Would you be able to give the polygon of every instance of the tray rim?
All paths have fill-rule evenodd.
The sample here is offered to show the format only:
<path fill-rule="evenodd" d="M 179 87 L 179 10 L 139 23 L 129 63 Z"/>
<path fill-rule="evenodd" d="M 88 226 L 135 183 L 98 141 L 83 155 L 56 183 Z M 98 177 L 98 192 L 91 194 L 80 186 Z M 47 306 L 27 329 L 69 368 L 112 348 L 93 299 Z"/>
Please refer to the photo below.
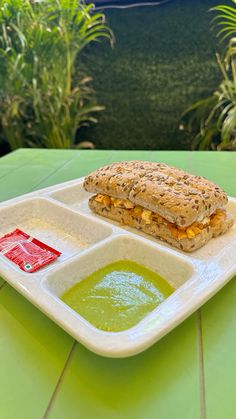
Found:
<path fill-rule="evenodd" d="M 69 308 L 69 316 L 58 316 L 58 302 L 54 296 L 52 300 L 48 294 L 45 298 L 45 292 L 41 285 L 43 279 L 61 267 L 50 266 L 46 269 L 32 275 L 13 269 L 11 262 L 2 264 L 0 259 L 0 274 L 4 280 L 12 286 L 51 319 L 77 340 L 94 352 L 101 355 L 109 357 L 125 357 L 134 355 L 143 351 L 156 342 L 173 329 L 189 316 L 214 295 L 236 274 L 236 260 L 228 270 L 219 271 L 220 277 L 209 287 L 197 295 L 194 303 L 188 304 L 178 312 L 176 318 L 164 325 L 162 321 L 158 334 L 152 330 L 146 333 L 146 338 L 140 331 L 149 315 L 136 325 L 124 332 L 112 333 L 102 331 L 93 327 L 96 331 L 95 336 L 101 336 L 101 340 L 91 339 L 87 336 L 81 336 L 81 333 L 71 323 L 71 312 L 76 313 Z M 92 249 L 103 245 L 111 239 L 121 236 L 130 236 L 155 248 L 174 255 L 183 260 L 190 262 L 195 269 L 193 278 L 199 280 L 200 274 L 193 257 L 142 236 L 118 227 L 110 222 L 99 218 L 98 222 L 111 227 L 112 234 L 93 246 Z M 23 202 L 32 198 L 43 198 L 53 203 L 77 213 L 81 213 L 68 205 L 60 201 L 50 197 L 50 194 L 65 188 L 69 188 L 78 185 L 82 183 L 84 178 L 82 177 L 47 187 L 0 202 L 0 209 L 5 208 L 19 202 Z M 70 262 L 79 257 L 75 256 L 63 262 L 61 266 L 72 263 Z M 131 335 L 129 340 L 124 342 L 124 336 L 127 332 Z M 229 196 L 229 201 L 233 202 L 236 206 L 236 198 Z M 91 251 L 91 247 L 83 251 L 83 255 Z M 169 298 L 159 307 L 168 305 Z M 28 282 L 28 286 L 24 286 L 26 277 Z M 174 294 L 178 291 L 183 290 L 181 285 Z M 20 281 L 16 281 L 16 275 Z M 84 212 L 83 216 L 88 216 Z M 78 320 L 78 313 L 76 317 Z M 83 320 L 88 323 L 84 318 Z"/>

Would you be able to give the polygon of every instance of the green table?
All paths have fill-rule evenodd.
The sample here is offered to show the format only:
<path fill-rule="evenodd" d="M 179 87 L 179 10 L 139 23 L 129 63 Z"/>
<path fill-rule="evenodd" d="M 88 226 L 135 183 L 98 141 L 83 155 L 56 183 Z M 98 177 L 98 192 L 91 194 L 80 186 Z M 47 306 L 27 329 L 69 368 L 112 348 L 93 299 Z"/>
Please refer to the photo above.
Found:
<path fill-rule="evenodd" d="M 234 419 L 236 415 L 235 397 L 236 387 L 236 277 L 197 312 L 159 342 L 143 353 L 134 357 L 125 359 L 108 359 L 95 355 L 76 342 L 0 278 L 0 357 L 1 361 L 0 376 L 0 419 L 35 419 L 39 418 L 64 419 L 114 419 Z M 116 161 L 130 159 L 142 159 L 163 162 L 180 167 L 193 173 L 205 176 L 221 185 L 229 195 L 236 196 L 236 153 L 192 152 L 108 151 L 93 151 L 29 150 L 21 149 L 0 159 L 0 199 L 5 200 L 35 190 L 82 176 L 102 165 Z"/>

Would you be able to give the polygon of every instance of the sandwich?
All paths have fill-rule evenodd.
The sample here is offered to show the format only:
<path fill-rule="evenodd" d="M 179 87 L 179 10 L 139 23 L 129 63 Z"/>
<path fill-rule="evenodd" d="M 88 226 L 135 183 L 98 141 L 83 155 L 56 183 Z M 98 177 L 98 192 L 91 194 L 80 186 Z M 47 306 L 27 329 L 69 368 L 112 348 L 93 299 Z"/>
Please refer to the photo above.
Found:
<path fill-rule="evenodd" d="M 211 239 L 226 232 L 233 224 L 233 217 L 227 212 L 226 207 L 228 200 L 226 193 L 218 186 L 212 182 L 202 177 L 189 174 L 180 169 L 161 163 L 138 161 L 128 161 L 108 165 L 99 169 L 85 177 L 83 186 L 86 191 L 94 194 L 89 200 L 89 207 L 95 213 L 128 226 L 133 227 L 164 241 L 186 252 L 194 251 L 202 246 Z"/>

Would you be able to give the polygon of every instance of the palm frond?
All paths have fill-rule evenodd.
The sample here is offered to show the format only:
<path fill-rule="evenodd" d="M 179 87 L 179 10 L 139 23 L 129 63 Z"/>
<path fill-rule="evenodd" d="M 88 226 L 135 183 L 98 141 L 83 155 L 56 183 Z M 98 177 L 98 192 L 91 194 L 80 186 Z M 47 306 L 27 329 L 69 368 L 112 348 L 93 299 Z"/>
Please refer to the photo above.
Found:
<path fill-rule="evenodd" d="M 93 114 L 103 109 L 96 104 L 93 91 L 89 85 L 91 80 L 77 67 L 78 55 L 89 44 L 104 38 L 112 39 L 111 30 L 107 27 L 103 13 L 94 12 L 93 4 L 87 5 L 81 1 L 75 0 L 42 0 L 37 2 L 28 0 L 0 0 L 0 83 L 1 89 L 0 112 L 0 124 L 12 148 L 29 145 L 33 146 L 65 148 L 73 146 L 77 129 L 85 123 L 96 122 Z"/>
<path fill-rule="evenodd" d="M 220 5 L 210 9 L 218 14 L 212 20 L 214 27 L 218 28 L 217 36 L 223 41 L 230 37 L 223 61 L 218 53 L 216 56 L 217 62 L 223 78 L 221 82 L 216 89 L 212 96 L 200 100 L 188 108 L 182 117 L 187 121 L 187 128 L 191 131 L 198 131 L 192 143 L 193 148 L 206 149 L 230 149 L 231 144 L 235 144 L 236 132 L 236 35 L 236 6 L 232 7 L 227 5 Z M 232 2 L 236 5 L 236 0 Z"/>
<path fill-rule="evenodd" d="M 231 36 L 231 35 L 236 34 L 236 9 L 233 7 L 226 5 L 219 5 L 210 9 L 211 11 L 216 12 L 217 12 L 217 15 L 213 18 L 212 22 L 215 27 L 220 26 L 224 27 L 222 29 L 218 30 L 217 35 L 217 37 L 221 38 L 221 41 L 223 41 Z"/>

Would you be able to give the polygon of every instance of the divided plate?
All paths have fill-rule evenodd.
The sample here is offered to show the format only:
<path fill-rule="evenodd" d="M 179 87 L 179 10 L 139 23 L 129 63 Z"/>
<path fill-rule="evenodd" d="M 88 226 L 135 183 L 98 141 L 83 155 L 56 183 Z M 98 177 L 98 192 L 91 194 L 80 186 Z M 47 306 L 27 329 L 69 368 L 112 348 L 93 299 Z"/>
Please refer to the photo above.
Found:
<path fill-rule="evenodd" d="M 35 273 L 25 273 L 0 254 L 0 275 L 23 295 L 76 339 L 91 350 L 104 356 L 115 357 L 131 356 L 144 350 L 157 341 L 197 309 L 229 281 L 236 273 L 236 224 L 225 234 L 208 242 L 204 247 L 190 254 L 179 251 L 160 241 L 128 227 L 122 228 L 116 223 L 95 215 L 88 209 L 88 198 L 92 195 L 84 191 L 82 187 L 83 179 L 81 178 L 18 197 L 0 204 L 0 236 L 19 228 L 60 251 L 62 255 L 58 260 Z M 175 292 L 132 328 L 119 332 L 106 332 L 96 328 L 60 300 L 60 296 L 69 288 L 98 269 L 112 262 L 125 259 L 136 262 L 161 275 L 175 288 Z M 229 208 L 236 220 L 236 199 L 229 198 Z"/>

